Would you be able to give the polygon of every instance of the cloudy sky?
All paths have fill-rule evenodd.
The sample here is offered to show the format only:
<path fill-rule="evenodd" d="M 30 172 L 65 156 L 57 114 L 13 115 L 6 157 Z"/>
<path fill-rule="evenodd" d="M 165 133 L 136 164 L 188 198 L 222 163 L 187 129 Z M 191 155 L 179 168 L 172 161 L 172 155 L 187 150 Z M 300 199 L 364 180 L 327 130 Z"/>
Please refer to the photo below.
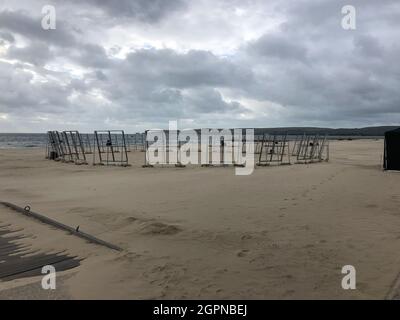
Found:
<path fill-rule="evenodd" d="M 83 131 L 98 129 L 124 129 L 130 132 L 166 127 L 169 120 L 180 120 L 180 128 L 207 127 L 267 127 L 290 126 L 358 127 L 373 125 L 400 125 L 400 0 L 176 0 L 64 0 L 0 0 L 0 132 L 42 132 L 52 129 L 77 129 Z M 356 30 L 343 30 L 341 9 L 345 4 L 356 7 Z M 51 4 L 56 8 L 56 30 L 42 29 L 42 7 Z"/>

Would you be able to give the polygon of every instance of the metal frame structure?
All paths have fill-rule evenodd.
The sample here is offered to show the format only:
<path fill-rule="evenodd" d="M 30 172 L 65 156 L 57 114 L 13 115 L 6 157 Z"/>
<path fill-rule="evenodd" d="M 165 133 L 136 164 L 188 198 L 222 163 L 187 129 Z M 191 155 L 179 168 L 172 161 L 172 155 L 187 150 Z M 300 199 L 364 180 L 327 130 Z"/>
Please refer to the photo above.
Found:
<path fill-rule="evenodd" d="M 67 153 L 64 141 L 63 140 L 62 133 L 61 133 L 57 131 L 48 131 L 48 141 L 47 154 L 48 152 L 47 158 L 59 161 L 65 161 L 65 157 Z M 54 152 L 53 156 L 52 156 L 51 152 Z"/>
<path fill-rule="evenodd" d="M 255 146 L 254 154 L 260 154 L 261 152 L 262 140 L 260 141 L 256 139 L 255 140 L 254 142 Z"/>
<path fill-rule="evenodd" d="M 288 138 L 286 134 L 282 135 L 274 134 L 264 134 L 261 145 L 261 149 L 259 154 L 259 158 L 257 164 L 259 166 L 268 166 L 272 164 L 284 165 L 285 164 L 291 164 L 290 157 L 290 147 Z"/>
<path fill-rule="evenodd" d="M 101 130 L 99 131 L 94 131 L 94 141 L 93 164 L 96 165 L 110 165 L 129 166 L 128 157 L 128 151 L 125 134 L 123 130 Z"/>
<path fill-rule="evenodd" d="M 87 164 L 86 158 L 86 154 L 80 133 L 77 131 L 65 131 L 61 132 L 57 131 L 47 131 L 48 140 L 46 150 L 46 158 L 59 161 L 69 162 L 73 162 L 76 164 Z"/>
<path fill-rule="evenodd" d="M 298 135 L 294 140 L 294 142 L 292 150 L 291 155 L 297 157 L 299 154 L 302 147 L 303 142 L 306 136 L 305 132 L 303 135 Z"/>
<path fill-rule="evenodd" d="M 81 136 L 84 148 L 86 154 L 92 154 L 93 152 L 93 142 L 91 141 L 93 138 L 91 140 L 90 134 L 86 133 L 87 134 L 81 134 Z"/>
<path fill-rule="evenodd" d="M 14 204 L 7 202 L 0 202 L 0 204 L 26 216 L 32 218 L 56 228 L 66 231 L 72 235 L 74 235 L 84 239 L 92 243 L 104 246 L 117 251 L 123 251 L 120 247 L 117 246 L 102 240 L 79 230 L 79 226 L 75 228 L 64 224 L 52 219 L 35 212 L 31 211 L 30 207 L 28 206 L 24 208 L 18 206 Z"/>
<path fill-rule="evenodd" d="M 145 133 L 135 133 L 135 134 L 128 136 L 128 140 L 131 147 L 133 147 L 133 150 L 138 151 L 144 151 L 145 149 Z"/>
<path fill-rule="evenodd" d="M 65 142 L 63 139 L 63 134 L 58 131 L 54 131 L 55 137 L 58 145 L 59 151 L 60 149 L 59 159 L 63 161 L 67 161 L 69 160 L 66 160 L 67 152 L 65 144 Z"/>
<path fill-rule="evenodd" d="M 60 158 L 61 156 L 61 151 L 59 145 L 57 136 L 56 131 L 48 131 L 47 134 L 46 156 L 46 160 L 47 159 L 55 160 Z"/>
<path fill-rule="evenodd" d="M 292 150 L 292 156 L 296 156 L 296 163 L 308 163 L 325 161 L 329 161 L 329 141 L 327 135 L 322 136 L 322 137 L 317 134 L 315 135 L 308 135 L 304 134 L 297 138 L 295 142 L 294 146 Z"/>
<path fill-rule="evenodd" d="M 76 131 L 63 131 L 62 134 L 63 140 L 65 147 L 66 152 L 63 157 L 68 157 L 70 162 L 73 162 L 77 164 L 87 164 L 85 150 L 81 135 L 80 135 L 79 131 L 74 130 Z"/>

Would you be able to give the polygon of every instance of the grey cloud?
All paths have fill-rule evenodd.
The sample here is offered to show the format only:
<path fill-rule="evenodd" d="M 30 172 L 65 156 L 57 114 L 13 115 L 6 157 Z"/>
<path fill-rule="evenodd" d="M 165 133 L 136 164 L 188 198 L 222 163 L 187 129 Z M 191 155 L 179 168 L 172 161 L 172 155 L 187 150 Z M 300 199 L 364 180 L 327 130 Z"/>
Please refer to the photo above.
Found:
<path fill-rule="evenodd" d="M 82 44 L 79 48 L 70 54 L 69 57 L 73 59 L 76 62 L 86 67 L 105 68 L 109 67 L 113 62 L 108 58 L 105 50 L 102 46 L 94 44 Z"/>
<path fill-rule="evenodd" d="M 399 68 L 394 58 L 395 52 L 399 52 L 394 38 L 387 37 L 380 23 L 380 12 L 387 13 L 385 5 L 380 6 L 370 1 L 354 3 L 360 15 L 358 19 L 359 31 L 346 32 L 341 27 L 341 3 L 333 2 L 324 2 L 300 1 L 287 6 L 287 20 L 278 31 L 264 36 L 246 47 L 250 54 L 247 61 L 257 73 L 256 81 L 248 87 L 249 97 L 255 97 L 261 101 L 266 100 L 272 101 L 285 106 L 285 119 L 317 119 L 328 122 L 370 120 L 377 118 L 382 119 L 386 113 L 388 118 L 400 113 L 400 98 L 395 88 L 400 86 Z M 394 30 L 388 29 L 391 35 Z"/>
<path fill-rule="evenodd" d="M 120 74 L 124 77 L 138 77 L 143 80 L 154 81 L 170 87 L 183 88 L 188 88 L 200 86 L 233 87 L 238 87 L 252 80 L 252 74 L 249 69 L 233 63 L 226 59 L 220 58 L 209 52 L 192 50 L 185 54 L 181 54 L 168 49 L 161 50 L 140 50 L 130 54 L 120 67 Z"/>
<path fill-rule="evenodd" d="M 161 20 L 170 14 L 183 9 L 186 7 L 184 0 L 167 0 L 169 1 L 161 0 L 120 0 L 116 1 L 100 0 L 90 0 L 86 1 L 96 7 L 100 8 L 111 18 L 127 18 L 149 23 L 154 23 Z"/>
<path fill-rule="evenodd" d="M 263 36 L 249 45 L 248 49 L 250 53 L 254 53 L 260 56 L 268 58 L 274 58 L 284 60 L 307 61 L 307 50 L 305 46 L 294 39 L 291 39 L 286 36 L 282 34 L 272 35 L 268 34 Z"/>
<path fill-rule="evenodd" d="M 40 29 L 40 20 L 26 11 L 4 11 L 0 13 L 0 37 L 12 45 L 3 57 L 20 60 L 21 64 L 0 64 L 0 85 L 6 91 L 0 98 L 0 112 L 26 114 L 27 119 L 32 115 L 46 113 L 85 123 L 105 124 L 106 119 L 117 125 L 144 122 L 148 124 L 165 122 L 169 119 L 184 118 L 195 119 L 195 124 L 211 121 L 239 126 L 272 126 L 304 124 L 330 125 L 362 123 L 366 125 L 400 120 L 400 66 L 397 61 L 400 54 L 398 21 L 390 17 L 400 10 L 397 2 L 389 0 L 383 4 L 368 0 L 353 0 L 358 10 L 358 30 L 345 32 L 340 26 L 342 1 L 271 1 L 285 22 L 258 38 L 249 42 L 243 41 L 223 58 L 210 50 L 202 50 L 201 41 L 195 45 L 196 49 L 183 46 L 186 50 L 160 49 L 137 49 L 134 43 L 115 43 L 113 38 L 102 41 L 103 21 L 104 17 L 117 24 L 127 21 L 145 22 L 145 29 L 162 44 L 166 34 L 179 43 L 180 30 L 171 28 L 174 14 L 185 9 L 187 28 L 202 26 L 212 28 L 214 38 L 225 34 L 231 25 L 220 25 L 224 31 L 219 34 L 218 21 L 207 22 L 208 16 L 192 13 L 194 4 L 189 2 L 149 1 L 129 1 L 111 2 L 92 0 L 84 3 L 75 0 L 74 4 L 56 1 L 69 15 L 60 15 L 59 33 L 48 33 Z M 44 67 L 51 60 L 56 66 L 67 59 L 81 75 L 68 71 L 51 72 Z M 234 5 L 225 1 L 226 15 L 234 14 L 235 7 L 251 5 L 257 1 L 236 1 Z M 75 23 L 91 9 L 100 9 L 106 14 L 96 17 L 97 11 L 86 20 L 86 29 Z M 12 41 L 18 33 L 31 41 L 25 48 L 19 47 Z M 136 48 L 124 58 L 110 58 L 107 53 L 116 54 L 127 50 L 127 46 Z M 140 26 L 119 26 L 136 41 L 136 31 Z M 50 79 L 44 83 L 33 81 L 32 73 Z M 254 117 L 247 122 L 234 118 L 241 113 Z M 269 4 L 260 0 L 257 5 L 260 10 L 269 10 Z M 168 20 L 170 29 L 163 29 L 159 22 Z M 266 107 L 254 110 L 251 100 Z M 205 1 L 203 7 L 210 7 L 215 3 Z M 29 71 L 23 62 L 34 64 Z M 233 16 L 237 24 L 242 22 L 239 17 Z M 271 102 L 279 106 L 274 109 L 269 107 Z M 195 29 L 193 34 L 200 34 L 203 30 Z M 191 22 L 195 18 L 204 20 Z"/>
<path fill-rule="evenodd" d="M 108 79 L 106 75 L 100 70 L 96 70 L 95 72 L 95 76 L 97 79 L 98 80 L 103 81 L 107 81 Z"/>
<path fill-rule="evenodd" d="M 111 62 L 108 58 L 105 49 L 101 46 L 97 44 L 93 44 L 82 39 L 78 39 L 75 35 L 74 28 L 70 28 L 67 23 L 62 20 L 58 19 L 56 30 L 42 30 L 40 17 L 35 18 L 30 16 L 25 12 L 19 11 L 2 11 L 0 14 L 0 28 L 9 31 L 2 33 L 8 38 L 13 39 L 15 38 L 8 32 L 13 32 L 21 35 L 30 41 L 27 46 L 22 48 L 13 46 L 8 50 L 8 57 L 12 59 L 18 59 L 36 64 L 44 64 L 57 56 L 62 56 L 68 58 L 85 67 L 89 67 L 106 68 Z"/>
<path fill-rule="evenodd" d="M 7 32 L 0 32 L 0 39 L 2 39 L 10 43 L 14 43 L 15 39 L 13 35 L 11 33 Z"/>
<path fill-rule="evenodd" d="M 152 114 L 154 118 L 188 117 L 211 112 L 221 113 L 243 111 L 244 107 L 236 102 L 226 102 L 216 88 L 239 88 L 252 80 L 252 74 L 250 70 L 218 57 L 209 52 L 201 51 L 192 51 L 180 54 L 171 50 L 139 50 L 128 55 L 126 59 L 115 63 L 107 70 L 103 70 L 105 78 L 114 80 L 98 83 L 109 101 L 124 107 L 128 111 L 143 117 L 148 117 Z"/>
<path fill-rule="evenodd" d="M 30 16 L 28 12 L 4 10 L 0 12 L 0 30 L 4 29 L 10 32 L 14 32 L 23 36 L 32 41 L 40 41 L 44 42 L 48 45 L 57 45 L 61 47 L 68 47 L 76 45 L 78 44 L 74 36 L 64 22 L 60 19 L 57 20 L 57 26 L 56 30 L 44 30 L 41 26 L 41 16 L 36 17 Z"/>
<path fill-rule="evenodd" d="M 55 83 L 48 82 L 44 83 L 38 82 L 32 83 L 33 74 L 22 69 L 18 66 L 13 66 L 6 63 L 0 62 L 0 74 L 3 74 L 0 78 L 0 86 L 4 89 L 0 97 L 0 111 L 19 114 L 33 112 L 44 112 L 59 113 L 63 108 L 64 112 L 68 106 L 68 97 L 71 92 L 67 86 L 61 86 Z"/>
<path fill-rule="evenodd" d="M 359 35 L 361 36 L 356 36 L 354 39 L 354 43 L 356 48 L 358 52 L 370 58 L 377 58 L 382 57 L 383 52 L 384 48 L 380 45 L 379 40 L 369 35 Z"/>
<path fill-rule="evenodd" d="M 30 45 L 26 47 L 21 48 L 14 46 L 10 47 L 7 53 L 7 57 L 12 59 L 16 59 L 27 62 L 37 65 L 43 65 L 54 57 L 54 55 L 46 44 L 41 42 L 35 42 Z"/>
<path fill-rule="evenodd" d="M 247 111 L 246 108 L 236 101 L 230 102 L 225 101 L 219 91 L 214 89 L 204 89 L 200 90 L 196 90 L 187 95 L 186 99 L 190 114 L 195 114 L 202 113 L 207 114 L 218 113 L 222 114 L 229 113 L 234 113 L 243 112 Z"/>

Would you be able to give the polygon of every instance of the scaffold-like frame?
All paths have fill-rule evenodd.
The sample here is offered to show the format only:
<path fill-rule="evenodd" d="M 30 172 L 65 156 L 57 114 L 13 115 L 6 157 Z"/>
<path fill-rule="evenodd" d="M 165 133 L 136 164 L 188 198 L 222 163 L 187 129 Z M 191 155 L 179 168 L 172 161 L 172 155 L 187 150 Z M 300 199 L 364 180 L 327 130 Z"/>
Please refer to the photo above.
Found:
<path fill-rule="evenodd" d="M 125 134 L 123 130 L 99 130 L 94 132 L 94 141 L 93 164 L 96 165 L 108 165 L 125 166 L 129 166 L 128 152 Z"/>
<path fill-rule="evenodd" d="M 321 136 L 317 134 L 313 135 L 308 135 L 304 134 L 296 138 L 292 151 L 292 156 L 296 157 L 296 163 L 308 163 L 325 161 L 329 161 L 329 141 L 327 135 Z"/>
<path fill-rule="evenodd" d="M 290 153 L 290 147 L 288 138 L 287 134 L 280 135 L 276 134 L 272 134 L 264 133 L 263 138 L 261 144 L 259 156 L 257 164 L 259 166 L 268 166 L 272 164 L 284 165 L 285 164 L 291 164 Z"/>

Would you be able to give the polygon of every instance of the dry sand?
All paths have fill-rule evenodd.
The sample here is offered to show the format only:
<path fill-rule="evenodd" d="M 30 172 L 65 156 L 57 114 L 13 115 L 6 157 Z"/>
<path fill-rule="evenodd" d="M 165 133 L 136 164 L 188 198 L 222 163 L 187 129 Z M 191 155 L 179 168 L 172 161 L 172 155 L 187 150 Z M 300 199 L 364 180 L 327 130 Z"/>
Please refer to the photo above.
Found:
<path fill-rule="evenodd" d="M 124 248 L 120 253 L 91 244 L 0 207 L 0 220 L 34 235 L 31 246 L 51 250 L 66 249 L 71 253 L 85 259 L 80 267 L 59 274 L 58 289 L 50 293 L 40 289 L 40 279 L 22 279 L 0 284 L 0 298 L 49 299 L 111 298 L 140 299 L 210 298 L 233 299 L 375 298 L 380 299 L 387 297 L 400 271 L 400 173 L 381 171 L 383 140 L 352 140 L 331 142 L 331 159 L 329 163 L 257 168 L 251 176 L 235 176 L 233 168 L 142 168 L 144 154 L 140 152 L 133 152 L 129 155 L 133 166 L 129 168 L 89 166 L 80 166 L 44 160 L 44 150 L 0 150 L 0 201 L 8 201 L 21 206 L 30 205 L 33 210 L 72 226 L 80 225 L 80 229 Z M 343 290 L 341 286 L 341 267 L 353 264 L 357 271 L 357 290 Z"/>

